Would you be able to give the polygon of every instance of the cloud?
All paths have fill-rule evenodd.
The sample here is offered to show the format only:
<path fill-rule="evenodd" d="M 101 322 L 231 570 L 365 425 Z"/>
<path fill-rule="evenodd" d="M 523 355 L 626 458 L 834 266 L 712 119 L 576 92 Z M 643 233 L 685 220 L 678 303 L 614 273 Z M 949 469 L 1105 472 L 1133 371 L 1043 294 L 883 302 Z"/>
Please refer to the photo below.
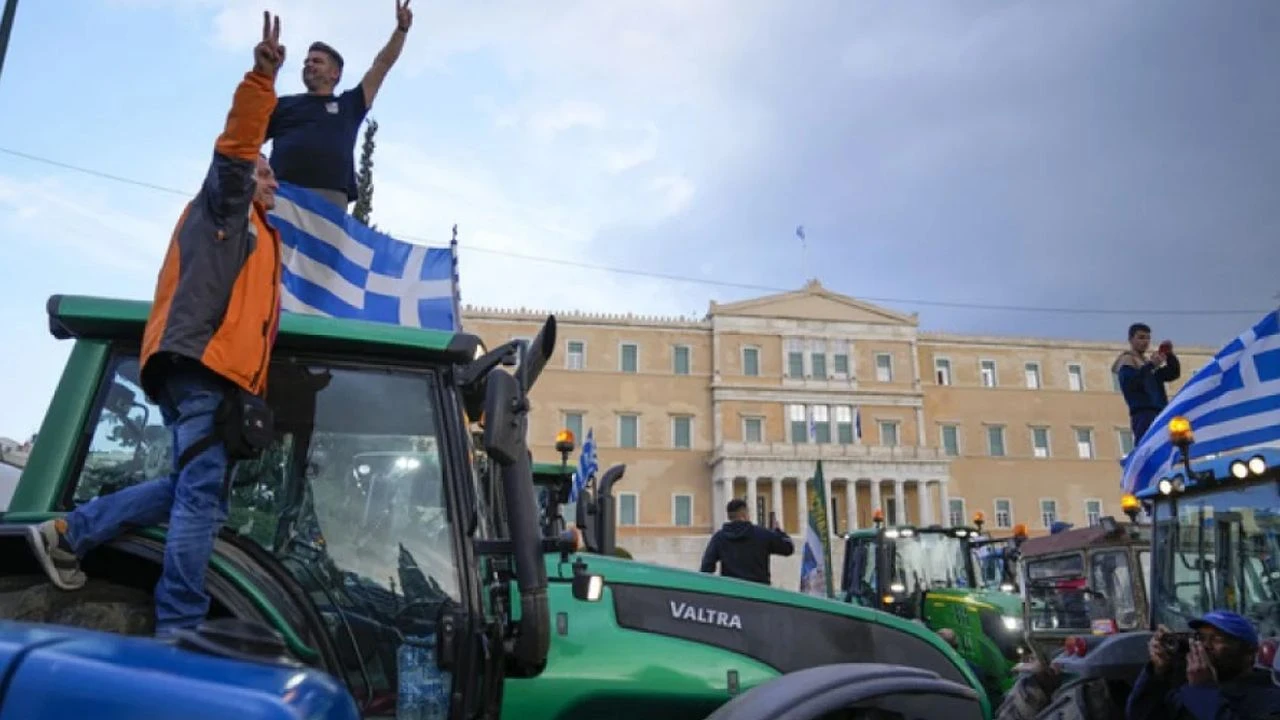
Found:
<path fill-rule="evenodd" d="M 529 119 L 528 125 L 536 137 L 544 142 L 563 132 L 576 128 L 584 128 L 590 130 L 603 128 L 606 120 L 606 113 L 599 105 L 581 101 L 563 101 L 555 106 L 534 113 Z"/>

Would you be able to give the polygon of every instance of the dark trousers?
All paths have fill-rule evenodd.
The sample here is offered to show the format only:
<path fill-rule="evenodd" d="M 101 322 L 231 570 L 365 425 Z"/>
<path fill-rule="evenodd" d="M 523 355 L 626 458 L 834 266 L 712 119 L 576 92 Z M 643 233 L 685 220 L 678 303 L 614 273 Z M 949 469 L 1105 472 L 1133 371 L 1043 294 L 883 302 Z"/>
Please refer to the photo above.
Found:
<path fill-rule="evenodd" d="M 1135 447 L 1140 444 L 1143 438 L 1160 411 L 1155 409 L 1144 409 L 1131 412 L 1131 429 L 1133 433 Z"/>

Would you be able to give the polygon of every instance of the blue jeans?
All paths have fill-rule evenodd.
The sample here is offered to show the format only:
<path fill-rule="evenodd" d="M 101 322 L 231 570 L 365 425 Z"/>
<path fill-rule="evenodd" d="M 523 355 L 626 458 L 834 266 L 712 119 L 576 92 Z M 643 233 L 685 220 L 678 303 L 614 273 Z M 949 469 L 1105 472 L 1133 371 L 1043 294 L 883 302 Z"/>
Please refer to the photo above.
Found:
<path fill-rule="evenodd" d="M 189 446 L 214 432 L 215 413 L 226 392 L 220 378 L 195 362 L 171 366 L 161 380 L 157 400 L 164 424 L 172 433 L 173 472 L 167 477 L 151 480 L 96 499 L 81 506 L 67 516 L 67 538 L 77 556 L 83 557 L 90 549 L 115 538 L 131 526 L 148 526 L 168 522 L 162 573 L 155 589 L 156 634 L 159 638 L 179 629 L 195 628 L 204 620 L 211 600 L 205 589 L 205 575 L 218 529 L 226 519 L 228 511 L 224 488 L 228 468 L 225 447 L 221 441 L 197 455 L 179 472 L 176 461 Z"/>

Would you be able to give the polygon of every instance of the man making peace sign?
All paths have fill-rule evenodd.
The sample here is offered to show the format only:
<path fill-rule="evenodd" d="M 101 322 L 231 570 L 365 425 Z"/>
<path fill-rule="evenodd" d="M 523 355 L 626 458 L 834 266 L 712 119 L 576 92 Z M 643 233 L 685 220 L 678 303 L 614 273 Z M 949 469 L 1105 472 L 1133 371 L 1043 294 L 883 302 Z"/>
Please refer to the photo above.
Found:
<path fill-rule="evenodd" d="M 227 434 L 232 426 L 216 421 L 219 411 L 265 393 L 268 361 L 279 318 L 280 238 L 267 219 L 278 185 L 261 151 L 270 115 L 276 104 L 275 79 L 284 58 L 279 19 L 264 12 L 261 42 L 254 48 L 254 66 L 239 83 L 201 188 L 179 217 L 161 267 L 138 361 L 142 388 L 157 406 L 172 437 L 172 473 L 97 498 L 66 515 L 33 528 L 40 561 L 53 583 L 64 590 L 79 590 L 87 581 L 78 559 L 130 527 L 169 523 L 160 578 L 155 589 L 156 636 L 165 637 L 178 630 L 197 628 L 211 604 L 204 581 L 217 530 L 226 519 L 228 467 L 238 457 L 228 452 Z M 229 323 L 226 307 L 238 309 Z"/>
<path fill-rule="evenodd" d="M 343 58 L 334 48 L 317 40 L 310 47 L 301 72 L 307 93 L 281 97 L 273 115 L 266 136 L 273 141 L 270 161 L 273 169 L 280 180 L 310 189 L 344 210 L 357 198 L 354 149 L 360 125 L 371 107 L 387 73 L 400 55 L 413 18 L 408 1 L 395 0 L 396 28 L 358 85 L 338 95 L 333 94 L 343 72 Z"/>

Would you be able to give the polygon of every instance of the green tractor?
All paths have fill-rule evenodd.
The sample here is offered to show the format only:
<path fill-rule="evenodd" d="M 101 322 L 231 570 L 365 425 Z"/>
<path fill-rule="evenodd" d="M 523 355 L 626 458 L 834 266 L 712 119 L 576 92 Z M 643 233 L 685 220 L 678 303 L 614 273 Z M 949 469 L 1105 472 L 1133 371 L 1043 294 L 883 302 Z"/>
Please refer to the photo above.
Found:
<path fill-rule="evenodd" d="M 213 600 L 199 652 L 238 657 L 218 623 L 228 620 L 255 627 L 253 647 L 283 662 L 331 675 L 348 692 L 364 718 L 392 718 L 401 699 L 427 678 L 441 688 L 448 718 L 650 717 L 741 720 L 767 717 L 752 688 L 793 706 L 786 717 L 804 720 L 849 707 L 904 708 L 920 702 L 936 704 L 958 718 L 991 718 L 991 705 L 964 659 L 932 632 L 890 614 L 737 580 L 631 561 L 582 550 L 610 544 L 609 521 L 582 535 L 562 532 L 541 513 L 526 434 L 529 393 L 555 347 L 555 318 L 550 316 L 532 342 L 514 340 L 488 352 L 473 335 L 285 313 L 271 359 L 268 401 L 275 415 L 273 443 L 258 459 L 238 463 L 229 479 L 229 518 L 218 534 L 206 584 Z M 139 527 L 91 551 L 81 562 L 90 581 L 78 591 L 61 591 L 48 582 L 31 549 L 33 525 L 132 484 L 167 476 L 172 466 L 168 433 L 138 385 L 138 350 L 150 303 L 57 295 L 47 304 L 51 332 L 74 343 L 14 498 L 0 523 L 0 622 L 77 626 L 113 636 L 149 636 L 154 628 L 152 590 L 161 570 L 166 528 Z M 600 485 L 589 504 L 601 511 Z"/>
<path fill-rule="evenodd" d="M 907 525 L 886 526 L 878 508 L 873 517 L 875 528 L 854 530 L 846 535 L 841 590 L 845 602 L 882 610 L 919 623 L 935 631 L 950 629 L 955 635 L 958 651 L 982 674 L 994 704 L 1016 681 L 1014 669 L 1022 654 L 1022 599 L 1010 591 L 984 589 L 977 572 L 972 541 L 981 538 L 982 516 L 975 516 L 975 527 L 919 527 Z"/>

